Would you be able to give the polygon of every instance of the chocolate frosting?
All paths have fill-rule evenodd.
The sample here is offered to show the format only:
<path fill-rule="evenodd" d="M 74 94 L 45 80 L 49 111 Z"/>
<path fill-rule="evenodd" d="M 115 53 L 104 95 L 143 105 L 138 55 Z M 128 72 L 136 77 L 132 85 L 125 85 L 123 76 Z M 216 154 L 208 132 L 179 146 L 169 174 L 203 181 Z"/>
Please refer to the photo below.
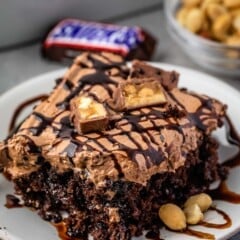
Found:
<path fill-rule="evenodd" d="M 0 144 L 0 166 L 15 179 L 23 175 L 36 170 L 42 164 L 40 160 L 47 161 L 59 171 L 64 171 L 69 168 L 79 172 L 83 178 L 88 178 L 98 186 L 104 185 L 106 179 L 130 181 L 145 185 L 154 174 L 168 171 L 173 172 L 179 167 L 184 165 L 188 154 L 198 149 L 202 142 L 205 135 L 208 135 L 221 124 L 221 119 L 225 112 L 226 106 L 216 100 L 209 97 L 190 92 L 184 89 L 177 88 L 178 76 L 176 72 L 168 72 L 154 68 L 142 62 L 135 62 L 132 68 L 128 68 L 121 57 L 108 53 L 84 53 L 75 60 L 73 64 L 58 83 L 48 98 L 35 107 L 33 111 L 13 136 Z M 108 103 L 113 97 L 118 85 L 133 77 L 139 79 L 149 77 L 154 78 L 159 81 L 166 90 L 167 104 L 141 108 L 136 110 L 115 113 Z M 105 105 L 112 117 L 106 130 L 84 134 L 77 133 L 71 120 L 70 101 L 79 94 L 84 94 Z M 161 77 L 155 75 L 156 71 L 161 72 Z M 138 69 L 144 68 L 143 72 Z"/>

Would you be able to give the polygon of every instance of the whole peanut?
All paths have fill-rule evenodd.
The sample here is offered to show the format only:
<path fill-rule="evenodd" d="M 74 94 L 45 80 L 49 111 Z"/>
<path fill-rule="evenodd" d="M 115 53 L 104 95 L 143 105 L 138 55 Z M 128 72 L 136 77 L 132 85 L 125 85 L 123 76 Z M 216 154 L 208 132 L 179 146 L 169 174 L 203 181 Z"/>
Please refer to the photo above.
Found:
<path fill-rule="evenodd" d="M 194 8 L 188 12 L 186 19 L 186 23 L 185 24 L 186 26 L 190 31 L 195 33 L 199 31 L 202 27 L 204 23 L 204 17 L 203 13 L 200 9 L 196 8 Z"/>
<path fill-rule="evenodd" d="M 193 204 L 191 205 L 190 205 L 185 208 L 184 207 L 184 211 L 186 218 L 186 220 L 188 224 L 194 225 L 200 222 L 203 218 L 203 214 L 198 204 Z"/>
<path fill-rule="evenodd" d="M 208 6 L 213 3 L 220 4 L 221 2 L 221 0 L 203 0 L 200 7 L 201 7 L 202 10 L 205 11 L 207 7 Z"/>
<path fill-rule="evenodd" d="M 202 193 L 200 194 L 194 195 L 192 196 L 185 202 L 184 207 L 186 208 L 190 206 L 191 205 L 197 204 L 200 208 L 201 211 L 204 212 L 212 205 L 212 201 L 211 197 L 207 194 L 206 193 Z"/>
<path fill-rule="evenodd" d="M 232 22 L 232 18 L 230 14 L 228 13 L 220 15 L 215 21 L 214 21 L 212 30 L 213 30 L 214 37 L 219 40 L 224 41 L 227 37 L 229 34 L 229 30 L 231 26 Z"/>
<path fill-rule="evenodd" d="M 184 213 L 181 208 L 174 204 L 170 203 L 169 203 L 161 206 L 159 210 L 159 216 L 162 221 L 166 226 L 172 230 L 178 231 L 186 228 L 186 218 Z"/>
<path fill-rule="evenodd" d="M 186 22 L 187 16 L 189 12 L 191 9 L 186 7 L 184 7 L 180 9 L 177 13 L 176 17 L 178 21 L 182 26 L 186 26 Z"/>
<path fill-rule="evenodd" d="M 214 3 L 209 4 L 206 8 L 206 11 L 207 15 L 212 21 L 216 20 L 219 16 L 225 13 L 227 13 L 227 9 L 223 6 L 220 4 Z"/>

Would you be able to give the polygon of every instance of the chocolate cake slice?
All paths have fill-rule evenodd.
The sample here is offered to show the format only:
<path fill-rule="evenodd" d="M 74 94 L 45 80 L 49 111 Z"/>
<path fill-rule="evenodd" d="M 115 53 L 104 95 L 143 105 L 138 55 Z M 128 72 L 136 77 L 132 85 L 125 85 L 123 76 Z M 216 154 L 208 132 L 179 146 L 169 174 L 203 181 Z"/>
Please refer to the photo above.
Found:
<path fill-rule="evenodd" d="M 212 131 L 222 125 L 222 119 L 225 115 L 226 106 L 214 99 L 178 88 L 178 74 L 153 67 L 137 60 L 130 67 L 117 55 L 102 53 L 82 53 L 75 61 L 63 77 L 57 83 L 49 97 L 36 106 L 16 132 L 0 144 L 0 165 L 14 183 L 16 192 L 21 196 L 26 206 L 36 209 L 43 219 L 54 222 L 64 222 L 67 235 L 75 239 L 87 239 L 90 233 L 95 240 L 127 240 L 134 236 L 139 236 L 147 229 L 158 229 L 161 223 L 158 217 L 158 210 L 161 205 L 167 202 L 181 203 L 191 195 L 207 190 L 213 181 L 225 177 L 226 171 L 218 162 L 218 144 L 211 135 Z"/>

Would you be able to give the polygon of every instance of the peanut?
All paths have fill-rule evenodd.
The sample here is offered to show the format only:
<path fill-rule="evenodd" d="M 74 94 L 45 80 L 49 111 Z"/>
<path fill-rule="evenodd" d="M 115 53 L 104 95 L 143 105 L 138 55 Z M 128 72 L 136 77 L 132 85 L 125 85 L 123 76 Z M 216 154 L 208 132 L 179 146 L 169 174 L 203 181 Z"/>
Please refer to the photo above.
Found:
<path fill-rule="evenodd" d="M 203 0 L 201 6 L 201 8 L 204 12 L 208 6 L 213 3 L 220 4 L 221 2 L 221 0 Z"/>
<path fill-rule="evenodd" d="M 186 228 L 186 218 L 181 208 L 174 204 L 169 203 L 161 206 L 159 210 L 159 216 L 162 221 L 166 226 L 172 230 L 182 230 Z"/>
<path fill-rule="evenodd" d="M 240 15 L 240 6 L 239 8 L 233 9 L 230 10 L 230 14 L 234 17 L 235 17 L 239 15 Z"/>
<path fill-rule="evenodd" d="M 227 12 L 227 9 L 223 6 L 219 4 L 215 3 L 213 3 L 209 4 L 206 8 L 206 12 L 209 18 L 213 21 L 219 17 L 221 15 Z"/>
<path fill-rule="evenodd" d="M 203 218 L 203 214 L 199 206 L 200 205 L 194 204 L 187 206 L 184 210 L 184 211 L 186 218 L 187 223 L 193 225 L 199 223 Z"/>
<path fill-rule="evenodd" d="M 196 8 L 192 8 L 188 14 L 187 13 L 186 24 L 185 22 L 186 28 L 188 28 L 191 32 L 195 33 L 199 31 L 200 30 L 204 23 L 204 17 L 203 13 L 200 9 Z"/>
<path fill-rule="evenodd" d="M 189 12 L 191 9 L 186 7 L 184 7 L 180 9 L 177 13 L 176 17 L 178 21 L 182 26 L 186 26 L 186 22 L 187 16 Z"/>
<path fill-rule="evenodd" d="M 212 205 L 212 201 L 211 197 L 207 194 L 206 193 L 203 193 L 195 195 L 192 196 L 185 202 L 184 207 L 186 208 L 192 205 L 197 204 L 200 208 L 202 212 L 204 212 Z"/>
<path fill-rule="evenodd" d="M 90 105 L 91 105 L 93 101 L 92 98 L 86 97 L 81 97 L 83 98 L 79 98 L 79 108 L 82 109 L 88 109 Z"/>
<path fill-rule="evenodd" d="M 145 97 L 152 96 L 154 93 L 153 89 L 149 88 L 145 87 L 147 88 L 143 88 L 138 92 L 138 96 L 143 97 Z"/>
<path fill-rule="evenodd" d="M 136 89 L 133 85 L 129 84 L 125 86 L 124 91 L 128 94 L 136 94 L 137 90 Z"/>
<path fill-rule="evenodd" d="M 83 96 L 78 98 L 78 108 L 81 114 L 81 118 L 84 119 L 92 119 L 98 117 L 107 115 L 103 105 L 102 104 L 95 101 L 92 98 Z"/>
<path fill-rule="evenodd" d="M 229 8 L 235 8 L 240 7 L 240 1 L 238 0 L 223 0 L 224 5 Z"/>
<path fill-rule="evenodd" d="M 221 15 L 214 21 L 212 30 L 213 30 L 214 37 L 219 40 L 224 41 L 227 37 L 229 33 L 229 30 L 231 26 L 232 22 L 232 18 L 230 14 L 228 13 Z"/>

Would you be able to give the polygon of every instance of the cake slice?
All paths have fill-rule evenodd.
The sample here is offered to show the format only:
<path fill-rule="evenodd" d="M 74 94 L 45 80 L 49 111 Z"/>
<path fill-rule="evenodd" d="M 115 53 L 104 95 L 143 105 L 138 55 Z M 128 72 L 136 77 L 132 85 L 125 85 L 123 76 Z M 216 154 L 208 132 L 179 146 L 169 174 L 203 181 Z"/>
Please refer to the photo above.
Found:
<path fill-rule="evenodd" d="M 170 72 L 159 69 L 138 61 L 133 62 L 132 67 L 128 67 L 121 57 L 107 53 L 84 53 L 77 58 L 61 80 L 57 84 L 47 99 L 41 102 L 24 121 L 15 133 L 0 144 L 0 165 L 14 183 L 16 192 L 23 199 L 24 205 L 36 209 L 43 219 L 53 222 L 64 222 L 67 235 L 75 239 L 87 239 L 90 233 L 95 240 L 127 240 L 134 236 L 140 236 L 143 231 L 161 226 L 157 211 L 161 205 L 167 202 L 181 203 L 191 195 L 207 190 L 213 181 L 225 177 L 226 171 L 218 162 L 218 145 L 211 135 L 212 131 L 222 126 L 222 119 L 225 115 L 226 106 L 215 99 L 178 88 L 178 75 L 175 71 Z"/>

